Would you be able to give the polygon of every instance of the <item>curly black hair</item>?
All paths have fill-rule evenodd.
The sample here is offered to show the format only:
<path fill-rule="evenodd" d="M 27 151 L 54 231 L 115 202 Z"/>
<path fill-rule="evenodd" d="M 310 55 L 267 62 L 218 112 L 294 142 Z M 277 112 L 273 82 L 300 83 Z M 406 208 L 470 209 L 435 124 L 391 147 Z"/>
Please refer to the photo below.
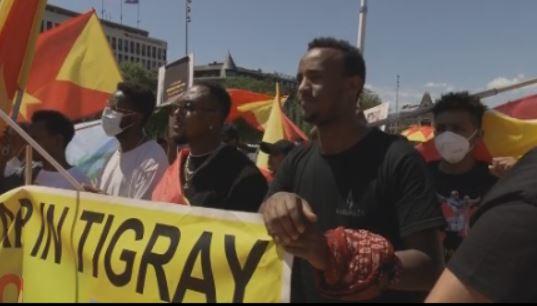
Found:
<path fill-rule="evenodd" d="M 226 89 L 217 83 L 209 81 L 196 81 L 193 85 L 204 87 L 209 91 L 209 95 L 213 97 L 217 103 L 219 111 L 224 121 L 229 115 L 231 108 L 232 101 L 230 96 Z"/>
<path fill-rule="evenodd" d="M 480 98 L 476 96 L 471 95 L 466 91 L 464 92 L 456 92 L 448 93 L 442 96 L 435 104 L 433 108 L 433 114 L 435 118 L 441 113 L 448 111 L 464 111 L 470 114 L 473 119 L 477 127 L 481 127 L 482 121 L 483 116 L 487 109 L 487 107 L 481 103 Z"/>

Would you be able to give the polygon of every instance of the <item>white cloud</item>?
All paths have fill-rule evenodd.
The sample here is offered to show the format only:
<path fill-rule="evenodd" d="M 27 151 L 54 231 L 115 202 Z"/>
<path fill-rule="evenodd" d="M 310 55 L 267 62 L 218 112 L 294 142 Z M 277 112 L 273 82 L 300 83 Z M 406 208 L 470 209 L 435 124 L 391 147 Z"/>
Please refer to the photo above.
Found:
<path fill-rule="evenodd" d="M 524 80 L 525 79 L 525 75 L 523 74 L 519 74 L 513 78 L 510 79 L 502 76 L 496 78 L 489 82 L 486 87 L 488 89 L 507 86 L 515 84 L 520 82 Z"/>
<path fill-rule="evenodd" d="M 424 86 L 427 88 L 445 88 L 452 87 L 446 83 L 441 83 L 429 82 Z"/>

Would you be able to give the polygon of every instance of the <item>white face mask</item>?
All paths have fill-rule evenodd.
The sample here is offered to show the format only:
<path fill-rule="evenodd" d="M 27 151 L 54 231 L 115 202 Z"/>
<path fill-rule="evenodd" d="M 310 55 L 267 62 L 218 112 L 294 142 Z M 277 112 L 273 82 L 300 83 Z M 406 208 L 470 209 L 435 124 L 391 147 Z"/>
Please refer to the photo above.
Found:
<path fill-rule="evenodd" d="M 477 129 L 468 139 L 458 134 L 448 131 L 444 132 L 439 135 L 435 137 L 435 144 L 436 148 L 443 159 L 449 163 L 454 164 L 458 163 L 464 159 L 466 155 L 470 152 L 471 148 L 469 140 L 477 134 Z"/>
<path fill-rule="evenodd" d="M 131 126 L 121 128 L 121 124 L 122 120 L 125 116 L 125 114 L 113 110 L 109 107 L 105 107 L 101 119 L 103 128 L 107 136 L 113 137 L 118 135 Z"/>

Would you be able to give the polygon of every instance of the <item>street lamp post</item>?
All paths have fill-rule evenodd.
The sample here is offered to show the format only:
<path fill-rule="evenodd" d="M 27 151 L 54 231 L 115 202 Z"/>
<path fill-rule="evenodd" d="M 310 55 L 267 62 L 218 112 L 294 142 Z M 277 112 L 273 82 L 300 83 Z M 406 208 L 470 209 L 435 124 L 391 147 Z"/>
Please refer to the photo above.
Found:
<path fill-rule="evenodd" d="M 188 56 L 189 48 L 188 49 L 189 37 L 189 24 L 191 21 L 190 13 L 191 11 L 191 6 L 192 0 L 185 0 L 185 55 Z"/>
<path fill-rule="evenodd" d="M 358 50 L 359 48 L 363 56 L 364 53 L 365 40 L 366 28 L 366 20 L 368 7 L 367 4 L 367 0 L 361 0 L 361 6 L 359 14 L 359 27 L 357 40 L 357 44 Z"/>

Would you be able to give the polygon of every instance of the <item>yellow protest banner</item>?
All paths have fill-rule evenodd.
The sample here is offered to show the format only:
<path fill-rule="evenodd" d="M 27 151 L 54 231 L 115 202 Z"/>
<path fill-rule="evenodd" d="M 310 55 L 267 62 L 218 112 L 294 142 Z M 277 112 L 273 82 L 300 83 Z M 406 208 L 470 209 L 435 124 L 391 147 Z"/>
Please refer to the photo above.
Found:
<path fill-rule="evenodd" d="M 150 202 L 31 186 L 17 189 L 0 196 L 0 299 L 5 302 L 260 302 L 289 302 L 291 261 L 287 254 L 277 247 L 268 235 L 259 215 Z"/>

